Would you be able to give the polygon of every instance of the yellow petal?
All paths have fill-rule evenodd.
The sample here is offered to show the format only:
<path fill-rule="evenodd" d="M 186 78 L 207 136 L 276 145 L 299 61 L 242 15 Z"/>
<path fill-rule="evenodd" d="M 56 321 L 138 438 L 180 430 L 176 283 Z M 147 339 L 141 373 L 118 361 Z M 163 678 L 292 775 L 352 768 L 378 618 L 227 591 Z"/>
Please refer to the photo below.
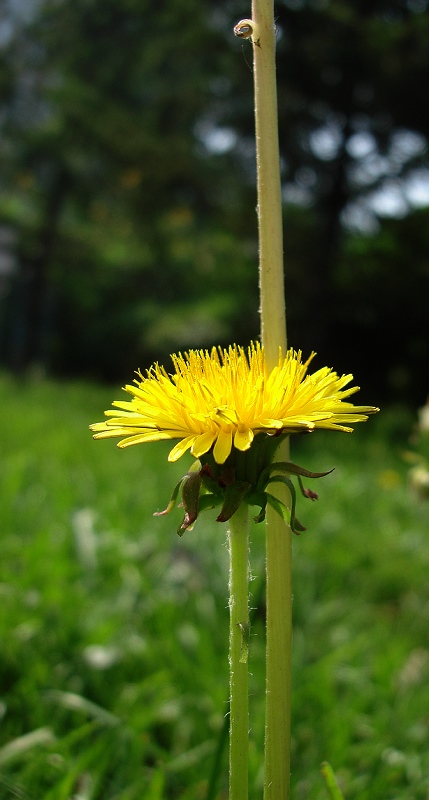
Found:
<path fill-rule="evenodd" d="M 191 454 L 197 458 L 209 451 L 216 437 L 216 433 L 213 433 L 209 431 L 197 437 L 191 449 Z"/>
<path fill-rule="evenodd" d="M 185 438 L 178 442 L 175 446 L 170 452 L 168 458 L 169 462 L 174 462 L 180 458 L 187 450 L 191 448 L 193 444 L 198 437 L 196 435 L 192 435 Z"/>
<path fill-rule="evenodd" d="M 159 431 L 149 431 L 151 432 L 139 433 L 137 435 L 129 436 L 118 443 L 118 448 L 124 448 L 128 446 L 145 442 L 151 442 L 165 440 L 170 439 L 169 435 L 163 432 Z"/>
<path fill-rule="evenodd" d="M 238 450 L 245 451 L 249 449 L 252 443 L 254 438 L 254 432 L 248 428 L 243 431 L 237 430 L 234 437 L 234 445 Z"/>
<path fill-rule="evenodd" d="M 214 449 L 213 453 L 215 460 L 218 464 L 223 464 L 228 457 L 231 451 L 232 445 L 232 431 L 225 432 L 220 429 Z"/>

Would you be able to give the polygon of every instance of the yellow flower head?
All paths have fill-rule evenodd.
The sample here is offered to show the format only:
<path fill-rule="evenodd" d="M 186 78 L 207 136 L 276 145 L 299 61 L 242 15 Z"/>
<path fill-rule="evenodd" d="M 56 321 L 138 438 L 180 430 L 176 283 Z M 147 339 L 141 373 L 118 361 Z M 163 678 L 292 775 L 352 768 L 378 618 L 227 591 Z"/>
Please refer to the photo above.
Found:
<path fill-rule="evenodd" d="M 226 349 L 198 350 L 172 356 L 175 373 L 169 374 L 157 363 L 149 369 L 145 378 L 140 372 L 133 384 L 124 388 L 133 398 L 128 401 L 115 401 L 112 405 L 122 410 L 106 410 L 107 421 L 90 426 L 97 438 L 124 437 L 117 446 L 124 447 L 134 444 L 168 439 L 179 440 L 169 454 L 169 461 L 177 461 L 188 449 L 196 459 L 213 449 L 214 461 L 223 465 L 233 448 L 243 452 L 250 448 L 256 433 L 264 432 L 268 434 L 307 432 L 317 428 L 351 431 L 350 424 L 366 420 L 368 414 L 378 411 L 375 407 L 356 406 L 346 401 L 359 387 L 345 389 L 352 379 L 352 374 L 340 377 L 327 366 L 310 375 L 306 372 L 313 355 L 303 364 L 300 351 L 288 350 L 284 357 L 280 351 L 277 366 L 267 375 L 263 346 L 253 342 L 247 351 L 234 345 Z"/>

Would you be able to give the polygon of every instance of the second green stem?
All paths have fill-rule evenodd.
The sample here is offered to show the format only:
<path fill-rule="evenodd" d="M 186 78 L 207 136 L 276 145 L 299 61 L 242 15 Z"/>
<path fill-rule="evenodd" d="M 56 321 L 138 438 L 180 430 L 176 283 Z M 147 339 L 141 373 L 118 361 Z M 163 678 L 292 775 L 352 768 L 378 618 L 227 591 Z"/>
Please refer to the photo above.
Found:
<path fill-rule="evenodd" d="M 256 137 L 258 189 L 258 218 L 260 262 L 261 322 L 262 343 L 264 347 L 268 374 L 277 366 L 280 347 L 284 356 L 287 348 L 283 268 L 282 207 L 275 65 L 275 29 L 273 0 L 252 0 L 252 20 L 255 27 L 253 35 Z M 290 796 L 290 748 L 292 587 L 291 582 L 291 529 L 270 507 L 267 512 L 266 534 L 267 624 L 265 767 L 264 772 L 264 800 L 288 800 Z M 278 460 L 288 460 L 287 446 L 285 442 L 276 456 Z M 290 506 L 290 498 L 285 488 L 280 493 L 281 499 Z"/>

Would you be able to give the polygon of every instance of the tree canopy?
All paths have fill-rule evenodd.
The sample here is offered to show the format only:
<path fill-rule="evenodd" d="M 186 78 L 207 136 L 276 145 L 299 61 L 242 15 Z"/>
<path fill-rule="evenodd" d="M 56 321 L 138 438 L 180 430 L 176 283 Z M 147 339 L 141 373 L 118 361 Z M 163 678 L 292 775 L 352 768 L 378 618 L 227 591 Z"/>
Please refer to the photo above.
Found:
<path fill-rule="evenodd" d="M 128 378 L 133 370 L 167 358 L 169 352 L 235 341 L 241 345 L 258 336 L 257 244 L 251 46 L 234 38 L 233 25 L 250 11 L 247 2 L 174 0 L 165 5 L 142 0 L 10 0 L 0 13 L 0 354 L 3 365 L 19 371 L 38 363 L 52 372 L 113 380 Z M 429 80 L 429 15 L 426 0 L 283 0 L 276 5 L 279 120 L 285 231 L 285 266 L 289 343 L 305 352 L 317 350 L 322 361 L 372 386 L 371 402 L 400 399 L 422 403 L 428 390 L 429 322 L 425 298 L 429 296 L 429 170 L 426 157 L 429 131 L 426 90 Z"/>

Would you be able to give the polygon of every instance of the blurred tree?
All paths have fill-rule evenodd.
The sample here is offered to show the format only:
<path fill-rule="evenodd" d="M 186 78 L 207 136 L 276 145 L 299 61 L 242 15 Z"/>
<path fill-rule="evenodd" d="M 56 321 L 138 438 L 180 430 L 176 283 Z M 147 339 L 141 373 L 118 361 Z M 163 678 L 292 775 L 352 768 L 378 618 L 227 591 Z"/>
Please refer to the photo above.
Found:
<path fill-rule="evenodd" d="M 38 362 L 58 373 L 84 374 L 116 380 L 178 348 L 247 340 L 258 335 L 251 46 L 232 37 L 233 23 L 249 13 L 248 2 L 171 0 L 167 7 L 140 0 L 8 0 L 0 11 L 0 277 L 1 349 L 3 362 L 17 370 Z M 429 123 L 424 94 L 429 75 L 427 0 L 284 0 L 277 5 L 280 131 L 285 209 L 285 244 L 290 342 L 306 352 L 317 347 L 322 360 L 376 382 L 379 393 L 422 400 L 428 355 L 429 324 L 419 302 L 426 289 L 424 211 L 406 216 L 429 201 L 429 171 L 425 160 Z M 406 271 L 402 259 L 406 243 L 408 257 Z M 375 365 L 368 364 L 369 345 Z M 386 326 L 395 327 L 390 340 Z"/>
<path fill-rule="evenodd" d="M 230 319 L 238 312 L 232 298 L 238 275 L 249 262 L 249 253 L 224 224 L 215 190 L 212 197 L 208 186 L 218 179 L 218 165 L 194 151 L 199 147 L 194 127 L 210 98 L 210 80 L 218 75 L 216 35 L 207 25 L 200 5 L 193 0 L 162 11 L 145 2 L 53 2 L 45 1 L 29 18 L 21 19 L 11 13 L 13 33 L 3 55 L 12 76 L 10 98 L 5 103 L 4 140 L 9 149 L 2 206 L 2 219 L 20 228 L 20 267 L 12 281 L 5 340 L 5 360 L 18 369 L 36 360 L 74 372 L 91 371 L 110 378 L 173 347 L 205 344 L 230 337 Z M 245 274 L 240 281 L 244 304 L 251 282 Z M 219 281 L 222 264 L 229 264 L 223 280 Z"/>
<path fill-rule="evenodd" d="M 424 400 L 428 393 L 429 385 L 427 368 L 429 340 L 428 298 L 429 294 L 429 211 L 426 209 L 407 215 L 401 220 L 385 220 L 376 237 L 348 236 L 337 259 L 334 278 L 338 328 L 341 332 L 337 345 L 339 360 L 346 367 L 347 350 L 349 341 L 360 341 L 355 354 L 356 372 L 362 375 L 366 374 L 365 363 L 372 362 L 372 382 L 381 398 L 388 385 L 390 399 L 411 398 L 416 395 L 416 388 Z"/>

